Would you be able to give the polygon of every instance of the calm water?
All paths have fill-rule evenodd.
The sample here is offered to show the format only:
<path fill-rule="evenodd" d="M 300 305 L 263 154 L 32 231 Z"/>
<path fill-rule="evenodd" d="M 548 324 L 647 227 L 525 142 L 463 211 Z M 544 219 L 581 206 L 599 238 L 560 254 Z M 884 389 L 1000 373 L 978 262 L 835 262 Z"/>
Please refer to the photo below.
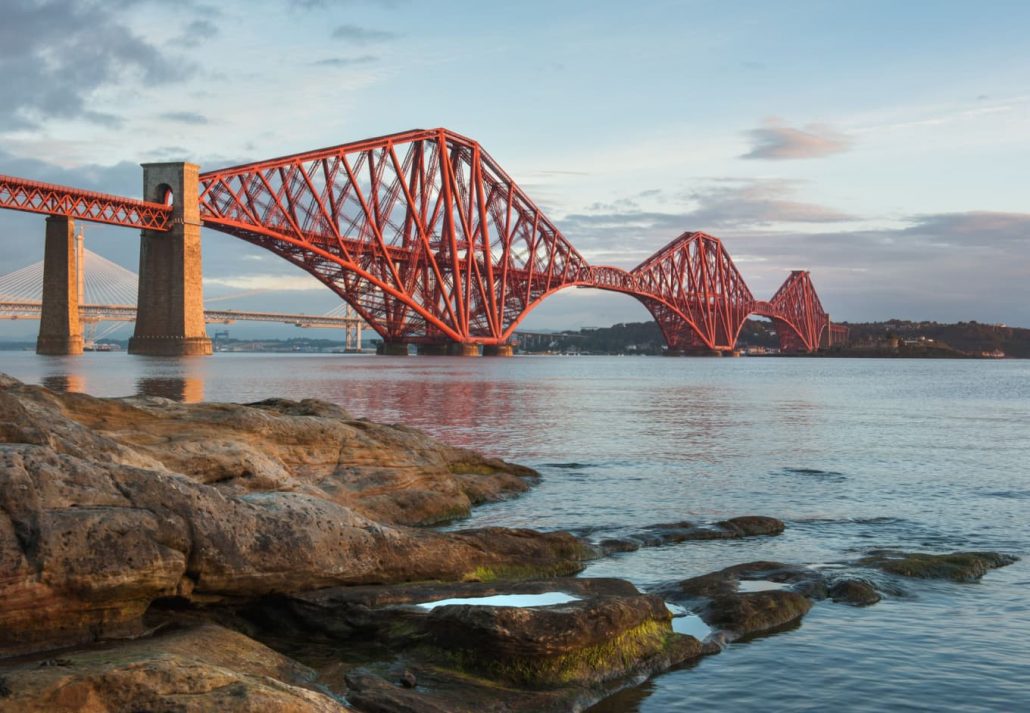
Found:
<path fill-rule="evenodd" d="M 316 397 L 338 402 L 357 415 L 416 425 L 448 440 L 535 466 L 545 474 L 542 484 L 525 497 L 479 509 L 467 525 L 621 529 L 678 519 L 713 519 L 746 514 L 768 514 L 788 521 L 784 536 L 750 541 L 690 543 L 620 555 L 591 565 L 586 575 L 626 577 L 643 587 L 761 558 L 811 564 L 851 559 L 868 548 L 889 547 L 928 551 L 990 548 L 1028 557 L 1030 544 L 1030 362 L 763 359 L 561 358 L 480 359 L 228 354 L 184 361 L 132 358 L 122 354 L 91 354 L 74 360 L 0 351 L 0 370 L 27 381 L 103 395 L 150 393 L 174 398 L 247 401 L 273 396 Z M 689 669 L 669 673 L 597 707 L 597 711 L 673 712 L 697 707 L 730 710 L 1030 710 L 1030 560 L 988 574 L 980 584 L 905 581 L 906 593 L 864 610 L 821 602 L 796 630 L 731 647 Z"/>

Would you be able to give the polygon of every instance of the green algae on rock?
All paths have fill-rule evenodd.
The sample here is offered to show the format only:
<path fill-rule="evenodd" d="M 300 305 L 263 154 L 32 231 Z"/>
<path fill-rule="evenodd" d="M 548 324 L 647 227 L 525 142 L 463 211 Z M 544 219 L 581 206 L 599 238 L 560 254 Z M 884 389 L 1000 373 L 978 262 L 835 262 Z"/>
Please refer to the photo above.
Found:
<path fill-rule="evenodd" d="M 874 550 L 856 563 L 862 566 L 873 567 L 892 574 L 914 578 L 933 579 L 946 579 L 958 582 L 975 582 L 982 578 L 989 570 L 1006 566 L 1018 561 L 1019 557 L 995 552 L 955 552 L 947 554 L 912 553 L 889 550 Z"/>

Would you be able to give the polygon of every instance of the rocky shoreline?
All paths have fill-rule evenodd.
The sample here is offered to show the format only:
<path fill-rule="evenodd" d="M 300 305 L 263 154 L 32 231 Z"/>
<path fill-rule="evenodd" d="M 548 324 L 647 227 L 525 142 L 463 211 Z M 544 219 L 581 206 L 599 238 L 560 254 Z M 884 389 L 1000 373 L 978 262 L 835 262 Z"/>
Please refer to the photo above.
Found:
<path fill-rule="evenodd" d="M 533 470 L 444 444 L 412 428 L 368 422 L 325 402 L 272 400 L 251 404 L 182 404 L 158 398 L 105 399 L 50 391 L 0 375 L 0 711 L 354 711 L 392 713 L 423 711 L 577 711 L 669 668 L 720 652 L 726 644 L 789 629 L 823 599 L 864 607 L 897 590 L 899 578 L 924 576 L 971 582 L 1015 558 L 995 553 L 926 554 L 876 550 L 826 571 L 794 563 L 751 562 L 641 592 L 624 580 L 574 577 L 592 558 L 624 556 L 642 547 L 703 546 L 705 541 L 779 535 L 785 524 L 768 516 L 747 515 L 712 523 L 663 523 L 614 537 L 502 528 L 442 531 L 426 527 L 466 517 L 474 505 L 517 496 L 540 478 Z"/>

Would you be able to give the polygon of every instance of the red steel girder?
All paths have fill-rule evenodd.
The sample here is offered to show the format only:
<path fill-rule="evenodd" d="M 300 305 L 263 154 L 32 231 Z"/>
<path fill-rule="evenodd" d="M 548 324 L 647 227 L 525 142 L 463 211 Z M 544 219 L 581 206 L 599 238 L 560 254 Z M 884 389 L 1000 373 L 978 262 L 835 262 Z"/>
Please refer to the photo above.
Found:
<path fill-rule="evenodd" d="M 172 207 L 166 205 L 7 176 L 0 175 L 0 208 L 52 215 L 66 216 L 77 220 L 159 231 L 165 231 L 171 228 Z"/>
<path fill-rule="evenodd" d="M 201 217 L 205 225 L 264 246 L 310 272 L 347 300 L 386 339 L 402 341 L 442 339 L 489 344 L 505 343 L 524 314 L 549 292 L 584 282 L 590 266 L 540 210 L 475 141 L 444 129 L 412 131 L 205 173 L 200 176 Z"/>
<path fill-rule="evenodd" d="M 794 270 L 769 302 L 756 303 L 755 313 L 769 317 L 777 325 L 782 351 L 815 351 L 830 339 L 831 326 L 829 317 L 823 308 L 813 285 L 808 271 Z"/>
<path fill-rule="evenodd" d="M 728 350 L 734 347 L 742 325 L 753 309 L 755 300 L 729 255 L 719 239 L 701 232 L 685 232 L 632 270 L 640 291 L 646 298 L 641 300 L 656 319 L 671 349 L 688 349 Z"/>
<path fill-rule="evenodd" d="M 653 313 L 671 349 L 732 350 L 744 321 L 757 304 L 720 240 L 700 232 L 685 233 L 630 272 L 612 267 L 592 267 L 515 183 L 475 141 L 445 129 L 411 131 L 204 173 L 200 177 L 201 216 L 205 225 L 263 246 L 315 275 L 349 303 L 388 341 L 448 341 L 504 344 L 526 314 L 550 294 L 575 285 L 617 291 L 635 296 Z M 803 311 L 791 301 L 792 292 L 777 295 L 776 313 L 809 339 Z"/>

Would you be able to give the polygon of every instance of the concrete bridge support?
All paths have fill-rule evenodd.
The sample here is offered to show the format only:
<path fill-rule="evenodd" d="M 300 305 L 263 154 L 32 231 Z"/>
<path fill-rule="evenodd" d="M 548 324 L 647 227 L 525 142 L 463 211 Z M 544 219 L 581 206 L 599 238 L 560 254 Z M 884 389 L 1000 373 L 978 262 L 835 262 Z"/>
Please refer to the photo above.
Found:
<path fill-rule="evenodd" d="M 447 342 L 433 342 L 431 343 L 421 343 L 417 345 L 417 354 L 420 356 L 455 356 L 476 357 L 480 356 L 480 345 L 473 343 Z"/>
<path fill-rule="evenodd" d="M 164 233 L 145 230 L 141 232 L 139 286 L 135 332 L 129 342 L 128 351 L 132 354 L 162 356 L 208 355 L 212 354 L 212 344 L 206 333 L 203 306 L 201 246 L 201 227 L 198 198 L 198 166 L 190 163 L 175 162 L 143 164 L 144 200 L 166 203 L 170 199 L 174 205 L 172 230 Z"/>
<path fill-rule="evenodd" d="M 74 220 L 65 216 L 49 216 L 46 221 L 43 286 L 40 326 L 36 349 L 38 355 L 77 355 L 83 353 L 83 337 L 79 315 L 79 298 L 81 266 L 79 253 L 74 233 Z"/>
<path fill-rule="evenodd" d="M 447 354 L 450 356 L 479 357 L 480 355 L 480 345 L 473 343 L 455 343 L 448 344 Z"/>
<path fill-rule="evenodd" d="M 495 357 L 512 357 L 514 353 L 514 347 L 510 344 L 503 344 L 499 345 L 483 345 L 482 355 L 486 357 L 492 356 Z"/>
<path fill-rule="evenodd" d="M 376 352 L 378 355 L 393 356 L 408 356 L 408 344 L 404 342 L 383 340 L 377 347 Z"/>

